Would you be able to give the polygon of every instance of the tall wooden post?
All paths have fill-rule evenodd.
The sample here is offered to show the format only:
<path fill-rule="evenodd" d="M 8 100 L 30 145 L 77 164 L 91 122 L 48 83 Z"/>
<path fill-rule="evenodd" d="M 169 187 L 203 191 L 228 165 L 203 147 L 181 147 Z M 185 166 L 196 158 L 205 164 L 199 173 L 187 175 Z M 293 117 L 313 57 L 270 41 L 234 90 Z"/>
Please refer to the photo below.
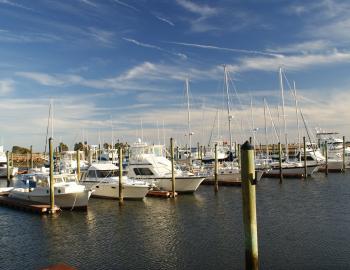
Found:
<path fill-rule="evenodd" d="M 53 152 L 53 138 L 49 138 L 49 151 L 50 169 L 50 212 L 53 213 L 54 213 L 55 209 L 54 192 L 54 169 Z"/>
<path fill-rule="evenodd" d="M 237 144 L 237 155 L 238 167 L 241 168 L 241 162 L 240 153 L 241 155 L 240 150 L 240 144 Z"/>
<path fill-rule="evenodd" d="M 80 149 L 76 150 L 76 155 L 77 165 L 77 169 L 76 174 L 77 172 L 77 178 L 79 182 L 80 180 L 81 175 L 80 166 L 80 154 L 79 150 Z"/>
<path fill-rule="evenodd" d="M 214 177 L 215 181 L 214 186 L 214 191 L 217 192 L 218 192 L 218 157 L 217 146 L 218 146 L 216 142 L 215 147 L 215 163 L 214 170 L 215 168 Z"/>
<path fill-rule="evenodd" d="M 175 167 L 174 160 L 174 145 L 173 138 L 170 139 L 171 156 L 171 165 L 172 181 L 172 192 L 171 197 L 174 198 L 175 198 L 175 170 L 174 165 Z"/>
<path fill-rule="evenodd" d="M 120 145 L 118 153 L 119 161 L 119 204 L 123 204 L 123 185 L 122 181 L 123 173 L 123 153 L 122 148 Z"/>
<path fill-rule="evenodd" d="M 282 147 L 280 141 L 278 144 L 279 161 L 279 169 L 280 183 L 282 183 L 283 179 L 282 163 Z"/>
<path fill-rule="evenodd" d="M 343 161 L 342 171 L 345 172 L 346 166 L 345 157 L 346 159 L 345 151 L 346 145 L 345 140 L 345 136 L 343 136 L 343 155 L 342 153 Z"/>
<path fill-rule="evenodd" d="M 325 175 L 328 175 L 328 147 L 327 142 L 326 140 L 324 145 L 325 149 L 325 157 L 326 161 L 325 168 Z"/>
<path fill-rule="evenodd" d="M 33 162 L 33 148 L 31 144 L 30 149 L 30 168 L 32 169 L 34 167 Z"/>
<path fill-rule="evenodd" d="M 200 158 L 200 145 L 198 141 L 197 146 L 197 157 L 199 161 Z"/>
<path fill-rule="evenodd" d="M 254 147 L 247 141 L 242 145 L 241 150 L 241 170 L 242 188 L 243 210 L 244 233 L 245 235 L 245 269 L 250 270 L 258 270 L 258 237 L 257 228 L 256 205 L 255 175 L 254 152 Z"/>
<path fill-rule="evenodd" d="M 6 151 L 7 167 L 7 187 L 11 186 L 10 185 L 11 173 L 11 167 L 10 156 L 9 151 Z"/>
<path fill-rule="evenodd" d="M 307 176 L 307 162 L 306 147 L 306 139 L 304 135 L 303 138 L 303 148 L 304 152 L 303 150 L 304 160 L 304 178 L 307 178 L 308 174 Z"/>

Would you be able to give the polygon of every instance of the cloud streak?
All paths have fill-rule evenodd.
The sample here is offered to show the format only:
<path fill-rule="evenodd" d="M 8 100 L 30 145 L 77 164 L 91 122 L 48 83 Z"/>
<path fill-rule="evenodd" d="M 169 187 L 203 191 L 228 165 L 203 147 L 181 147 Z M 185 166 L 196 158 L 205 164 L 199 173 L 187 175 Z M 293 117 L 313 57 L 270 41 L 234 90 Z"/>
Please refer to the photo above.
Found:
<path fill-rule="evenodd" d="M 169 20 L 159 16 L 155 15 L 155 17 L 159 20 L 168 24 L 172 26 L 175 26 L 175 24 Z"/>
<path fill-rule="evenodd" d="M 121 1 L 117 0 L 112 0 L 118 4 L 133 10 L 139 12 L 140 10 L 133 6 L 125 3 Z"/>
<path fill-rule="evenodd" d="M 170 54 L 177 56 L 184 60 L 188 59 L 187 58 L 187 56 L 185 54 L 181 53 L 172 52 L 164 49 L 158 46 L 145 43 L 140 42 L 134 39 L 126 38 L 124 37 L 123 39 L 138 46 L 154 49 Z"/>
<path fill-rule="evenodd" d="M 193 43 L 177 42 L 167 42 L 167 43 L 184 46 L 197 48 L 204 49 L 216 50 L 233 52 L 238 53 L 253 54 L 257 54 L 261 55 L 277 57 L 281 57 L 281 55 L 279 54 L 267 52 L 251 50 L 239 49 L 230 48 L 214 46 L 212 45 L 197 44 Z"/>
<path fill-rule="evenodd" d="M 0 4 L 3 4 L 18 8 L 19 8 L 27 10 L 31 10 L 32 11 L 33 9 L 17 3 L 9 0 L 0 0 Z"/>
<path fill-rule="evenodd" d="M 176 0 L 177 3 L 188 11 L 199 15 L 203 17 L 206 17 L 214 15 L 218 13 L 218 9 L 211 7 L 210 7 L 207 5 L 201 5 L 185 0 Z"/>

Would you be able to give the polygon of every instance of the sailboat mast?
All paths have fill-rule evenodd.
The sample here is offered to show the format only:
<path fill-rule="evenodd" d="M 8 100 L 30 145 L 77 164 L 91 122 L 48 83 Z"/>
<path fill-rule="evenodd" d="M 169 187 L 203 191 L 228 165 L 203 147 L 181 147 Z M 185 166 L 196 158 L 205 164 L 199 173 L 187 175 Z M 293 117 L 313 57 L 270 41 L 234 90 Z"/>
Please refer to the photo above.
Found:
<path fill-rule="evenodd" d="M 266 153 L 266 157 L 268 160 L 268 153 L 269 155 L 268 146 L 269 148 L 268 143 L 267 130 L 267 126 L 266 111 L 266 100 L 264 97 L 264 117 L 265 133 L 265 139 Z"/>
<path fill-rule="evenodd" d="M 53 101 L 51 98 L 51 136 L 52 140 L 54 136 L 54 130 L 53 132 L 54 128 L 54 124 L 53 120 L 54 114 L 53 105 Z"/>
<path fill-rule="evenodd" d="M 251 110 L 251 125 L 253 126 L 251 126 L 253 138 L 253 146 L 255 146 L 255 140 L 256 140 L 255 136 L 255 132 L 254 128 L 255 129 L 253 113 L 253 102 L 252 97 L 251 95 L 251 100 L 250 104 Z"/>
<path fill-rule="evenodd" d="M 187 109 L 188 130 L 189 146 L 189 150 L 191 156 L 191 138 L 192 132 L 191 134 L 190 117 L 190 110 L 189 93 L 189 81 L 187 77 L 185 82 L 186 86 L 186 90 L 187 104 Z"/>
<path fill-rule="evenodd" d="M 284 95 L 283 79 L 282 76 L 282 67 L 280 67 L 279 70 L 280 86 L 281 90 L 282 106 L 282 111 L 284 124 L 284 128 L 285 144 L 286 158 L 288 161 L 288 143 L 287 132 L 285 112 Z"/>
<path fill-rule="evenodd" d="M 229 133 L 230 139 L 230 143 L 229 148 L 231 152 L 232 150 L 232 142 L 231 125 L 231 120 L 232 118 L 230 110 L 229 96 L 228 81 L 228 77 L 227 72 L 226 65 L 224 65 L 225 84 L 226 90 L 227 104 L 228 122 Z"/>
<path fill-rule="evenodd" d="M 300 128 L 299 124 L 298 109 L 298 104 L 296 92 L 296 85 L 294 80 L 293 83 L 294 93 L 295 103 L 296 117 L 297 123 L 298 139 L 298 150 L 300 154 L 301 143 Z M 301 159 L 301 154 L 300 157 Z"/>

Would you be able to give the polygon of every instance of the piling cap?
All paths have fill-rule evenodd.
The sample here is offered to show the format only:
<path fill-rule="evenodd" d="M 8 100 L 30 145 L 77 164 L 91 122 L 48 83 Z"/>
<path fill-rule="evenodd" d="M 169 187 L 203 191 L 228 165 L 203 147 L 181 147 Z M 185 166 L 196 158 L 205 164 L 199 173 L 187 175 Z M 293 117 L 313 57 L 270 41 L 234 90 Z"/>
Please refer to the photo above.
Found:
<path fill-rule="evenodd" d="M 249 143 L 249 141 L 247 141 L 241 146 L 241 150 L 254 150 L 254 146 Z"/>

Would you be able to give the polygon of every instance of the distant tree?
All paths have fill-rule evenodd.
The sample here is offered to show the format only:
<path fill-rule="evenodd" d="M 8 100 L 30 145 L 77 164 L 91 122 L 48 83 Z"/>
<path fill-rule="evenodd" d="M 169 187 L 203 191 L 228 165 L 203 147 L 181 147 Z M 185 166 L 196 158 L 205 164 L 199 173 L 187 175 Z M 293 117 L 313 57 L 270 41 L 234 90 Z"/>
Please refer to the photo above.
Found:
<path fill-rule="evenodd" d="M 111 145 L 109 143 L 105 142 L 103 145 L 104 150 L 105 149 L 107 149 L 111 148 Z"/>
<path fill-rule="evenodd" d="M 64 151 L 68 151 L 69 149 L 67 145 L 62 142 L 59 144 L 59 150 L 60 152 Z"/>
<path fill-rule="evenodd" d="M 75 152 L 77 150 L 81 151 L 84 150 L 84 146 L 82 142 L 78 142 L 80 143 L 75 143 L 74 148 Z"/>
<path fill-rule="evenodd" d="M 12 151 L 12 153 L 19 154 L 25 154 L 30 153 L 30 149 L 18 146 L 13 146 Z"/>

